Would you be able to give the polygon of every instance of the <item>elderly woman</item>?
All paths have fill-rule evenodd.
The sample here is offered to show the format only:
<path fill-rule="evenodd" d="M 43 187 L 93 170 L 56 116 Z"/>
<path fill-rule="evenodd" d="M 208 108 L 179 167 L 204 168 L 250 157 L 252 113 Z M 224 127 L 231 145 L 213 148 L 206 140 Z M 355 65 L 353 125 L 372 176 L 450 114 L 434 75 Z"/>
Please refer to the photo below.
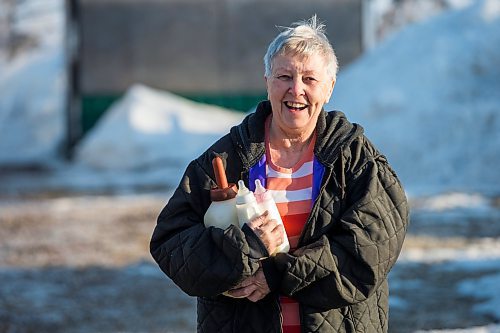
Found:
<path fill-rule="evenodd" d="M 333 49 L 324 33 L 324 26 L 317 24 L 316 17 L 283 30 L 271 43 L 265 56 L 265 78 L 269 100 L 260 103 L 257 109 L 188 166 L 179 186 L 160 215 L 151 240 L 151 253 L 163 271 L 186 293 L 197 297 L 198 332 L 386 332 L 388 328 L 388 289 L 387 276 L 400 252 L 408 224 L 408 209 L 406 197 L 398 179 L 386 160 L 366 138 L 360 126 L 349 122 L 342 112 L 326 112 L 323 107 L 333 92 L 338 64 Z M 204 215 L 210 204 L 210 189 L 216 185 L 211 162 L 214 156 L 222 157 L 229 182 L 235 183 L 241 178 L 251 189 L 255 179 L 261 179 L 275 198 L 291 245 L 290 252 L 269 256 L 284 239 L 283 227 L 265 213 L 240 229 L 233 225 L 225 229 L 203 226 Z"/>

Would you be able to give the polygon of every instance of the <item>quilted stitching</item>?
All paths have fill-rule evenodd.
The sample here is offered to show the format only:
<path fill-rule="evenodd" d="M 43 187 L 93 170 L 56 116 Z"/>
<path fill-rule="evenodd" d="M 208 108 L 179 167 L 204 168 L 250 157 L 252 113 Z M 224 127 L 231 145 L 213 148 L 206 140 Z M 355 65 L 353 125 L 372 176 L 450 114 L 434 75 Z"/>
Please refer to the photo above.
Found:
<path fill-rule="evenodd" d="M 271 333 L 280 331 L 280 327 L 279 312 L 277 303 L 277 299 L 263 301 L 255 303 L 241 300 L 198 298 L 198 332 L 218 332 L 222 333 L 227 332 L 237 333 L 256 332 Z"/>
<path fill-rule="evenodd" d="M 350 244 L 346 249 L 352 248 L 356 255 L 366 259 L 378 280 L 383 281 L 383 285 L 376 290 L 376 295 L 369 297 L 353 286 L 349 289 L 353 292 L 352 301 L 363 301 L 352 306 L 351 317 L 353 321 L 344 316 L 343 320 L 332 317 L 332 313 L 338 313 L 337 309 L 316 315 L 321 317 L 320 322 L 316 324 L 314 332 L 334 332 L 343 331 L 347 325 L 355 325 L 355 332 L 387 332 L 388 312 L 388 295 L 386 283 L 386 275 L 396 260 L 406 231 L 408 214 L 407 203 L 397 179 L 384 163 L 374 165 L 372 174 L 367 182 L 371 186 L 366 197 L 353 208 L 352 220 L 349 220 L 354 244 Z M 315 254 L 308 254 L 305 249 L 301 262 L 296 261 L 290 269 L 288 281 L 292 295 L 313 282 L 332 273 L 332 269 L 323 264 L 324 255 L 331 253 L 322 249 Z M 327 199 L 331 206 L 320 207 L 321 214 L 329 214 L 333 217 L 332 205 L 335 200 L 334 196 Z M 328 257 L 327 262 L 333 262 L 339 271 L 344 271 L 348 261 L 339 261 Z"/>
<path fill-rule="evenodd" d="M 399 183 L 392 170 L 370 144 L 362 139 L 352 145 L 352 153 L 360 156 L 349 156 L 348 163 L 365 163 L 356 173 L 369 187 L 366 194 L 339 223 L 339 199 L 335 193 L 323 196 L 314 212 L 317 216 L 311 221 L 315 224 L 305 237 L 310 244 L 299 260 L 289 262 L 288 271 L 284 284 L 291 293 L 308 297 L 308 302 L 301 302 L 307 332 L 387 332 L 388 293 L 386 275 L 396 259 L 406 231 L 408 211 L 405 198 Z M 212 240 L 218 245 L 211 249 L 212 253 L 205 253 L 197 248 L 204 240 L 191 236 L 183 239 L 179 233 L 170 240 L 171 248 L 161 248 L 161 267 L 167 267 L 175 282 L 182 282 L 194 295 L 204 288 L 200 281 L 211 283 L 210 288 L 221 289 L 244 268 L 251 271 L 257 265 L 246 255 L 248 251 L 235 233 L 230 235 L 211 235 L 218 238 Z M 279 320 L 279 311 L 272 302 L 224 301 L 225 297 L 220 296 L 208 299 L 200 298 L 198 305 L 198 332 L 275 332 L 280 330 L 275 325 Z M 306 304 L 315 304 L 314 297 L 331 302 L 333 294 L 335 303 L 351 305 L 327 310 L 328 306 L 322 304 L 321 311 Z M 340 237 L 332 237 L 332 244 L 325 238 L 317 239 L 327 230 L 339 231 Z M 338 184 L 334 176 L 329 185 L 336 188 Z M 196 277 L 185 283 L 186 276 Z"/>

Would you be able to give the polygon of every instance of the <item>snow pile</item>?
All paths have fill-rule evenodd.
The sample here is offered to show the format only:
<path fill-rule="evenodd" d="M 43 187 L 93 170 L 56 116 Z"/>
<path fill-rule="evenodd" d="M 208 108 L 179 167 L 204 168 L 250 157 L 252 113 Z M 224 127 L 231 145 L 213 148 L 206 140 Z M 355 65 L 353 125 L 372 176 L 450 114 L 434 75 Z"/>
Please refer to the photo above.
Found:
<path fill-rule="evenodd" d="M 76 161 L 83 165 L 102 170 L 144 170 L 150 168 L 173 167 L 183 170 L 187 163 L 198 156 L 214 142 L 229 131 L 230 127 L 239 123 L 245 114 L 230 111 L 217 107 L 193 102 L 167 92 L 158 91 L 142 85 L 135 85 L 129 89 L 125 96 L 111 107 L 97 125 L 76 148 Z"/>
<path fill-rule="evenodd" d="M 367 135 L 388 158 L 410 192 L 462 189 L 469 190 L 499 190 L 500 176 L 496 166 L 500 164 L 500 67 L 500 9 L 497 0 L 477 1 L 466 9 L 450 11 L 422 23 L 411 26 L 389 39 L 340 73 L 333 97 L 326 109 L 339 109 L 345 111 L 350 120 L 362 124 L 365 128 Z"/>
<path fill-rule="evenodd" d="M 476 298 L 486 300 L 481 303 L 473 307 L 475 312 L 488 314 L 500 319 L 500 293 L 491 291 L 497 290 L 500 283 L 500 273 L 482 276 L 476 279 L 472 279 L 461 282 L 458 288 L 460 293 L 465 296 L 472 296 Z M 498 327 L 496 332 L 500 332 L 500 327 Z"/>
<path fill-rule="evenodd" d="M 480 194 L 476 193 L 447 193 L 426 197 L 418 198 L 412 201 L 412 210 L 435 212 L 441 213 L 452 210 L 471 211 L 476 213 L 486 211 L 489 213 L 492 209 L 493 204 L 491 199 Z"/>
<path fill-rule="evenodd" d="M 419 331 L 415 332 L 417 333 L 421 333 L 425 332 L 432 333 L 499 333 L 500 331 L 500 325 L 490 325 L 486 326 L 478 327 L 463 329 L 459 329 L 441 330 Z"/>
<path fill-rule="evenodd" d="M 60 0 L 40 1 L 24 1 L 13 7 L 12 18 L 9 22 L 9 34 L 13 36 L 22 36 L 31 42 L 19 49 L 11 50 L 0 49 L 1 56 L 0 73 L 0 165 L 39 164 L 45 164 L 55 157 L 58 147 L 62 141 L 64 128 L 64 100 L 65 86 L 63 41 L 64 13 L 64 2 Z M 15 51 L 15 55 L 11 60 L 7 54 Z"/>
<path fill-rule="evenodd" d="M 384 42 L 340 73 L 332 101 L 327 108 L 344 110 L 351 120 L 362 124 L 371 140 L 386 154 L 411 194 L 459 190 L 485 190 L 486 186 L 498 192 L 500 173 L 494 168 L 500 161 L 500 37 L 500 5 L 498 0 L 482 0 L 462 9 L 450 11 L 419 24 L 411 26 Z M 0 165 L 52 162 L 62 138 L 64 127 L 64 59 L 63 48 L 64 2 L 60 0 L 32 0 L 16 3 L 11 29 L 18 34 L 29 35 L 37 46 L 23 49 L 4 67 L 1 63 L 7 56 L 0 51 Z M 153 179 L 156 168 L 167 166 L 182 170 L 187 162 L 196 156 L 241 119 L 242 115 L 189 102 L 167 93 L 162 93 L 137 85 L 111 110 L 76 149 L 76 165 L 104 171 L 149 169 L 149 178 Z M 397 1 L 399 8 L 404 3 L 413 8 L 429 8 L 443 1 L 434 1 L 432 6 L 420 0 Z M 395 8 L 395 0 L 377 0 L 372 3 L 385 10 Z M 445 0 L 445 7 L 462 7 L 473 0 Z M 6 2 L 0 1 L 0 12 L 5 7 Z M 425 10 L 412 10 L 421 14 Z"/>
<path fill-rule="evenodd" d="M 387 37 L 409 24 L 418 22 L 440 13 L 446 10 L 466 7 L 471 4 L 473 0 L 371 0 L 364 2 L 363 7 L 364 16 L 363 21 L 364 46 L 369 49 L 373 47 Z"/>
<path fill-rule="evenodd" d="M 500 242 L 495 238 L 482 238 L 465 247 L 443 246 L 439 248 L 430 249 L 421 247 L 417 248 L 410 248 L 403 250 L 398 260 L 401 262 L 415 262 L 431 264 L 437 264 L 446 262 L 447 264 L 454 263 L 458 265 L 465 266 L 470 265 L 477 268 L 480 265 L 493 265 L 498 268 L 500 268 L 498 264 L 500 263 Z"/>

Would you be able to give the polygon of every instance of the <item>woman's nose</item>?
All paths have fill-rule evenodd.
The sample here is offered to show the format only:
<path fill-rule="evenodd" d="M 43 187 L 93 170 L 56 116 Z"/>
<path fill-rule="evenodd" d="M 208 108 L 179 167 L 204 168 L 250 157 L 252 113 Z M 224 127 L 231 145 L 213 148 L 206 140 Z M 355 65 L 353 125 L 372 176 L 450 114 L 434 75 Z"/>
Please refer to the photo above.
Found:
<path fill-rule="evenodd" d="M 292 95 L 295 96 L 300 96 L 304 94 L 304 84 L 301 79 L 298 79 L 294 78 L 294 79 L 290 81 L 290 86 L 289 90 Z"/>

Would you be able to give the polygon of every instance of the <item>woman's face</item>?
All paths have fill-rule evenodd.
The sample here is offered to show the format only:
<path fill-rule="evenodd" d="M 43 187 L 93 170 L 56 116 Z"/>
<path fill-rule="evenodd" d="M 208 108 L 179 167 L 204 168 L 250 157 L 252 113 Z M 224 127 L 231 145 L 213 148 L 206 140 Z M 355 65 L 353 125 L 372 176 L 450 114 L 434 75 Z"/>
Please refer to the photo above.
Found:
<path fill-rule="evenodd" d="M 300 56 L 278 55 L 272 60 L 272 71 L 271 76 L 266 78 L 267 91 L 271 103 L 273 115 L 273 126 L 278 126 L 281 131 L 292 136 L 307 134 L 308 135 L 312 133 L 316 125 L 316 122 L 323 105 L 328 102 L 334 87 L 335 82 L 327 73 L 326 63 L 322 55 L 315 54 L 310 56 Z"/>

